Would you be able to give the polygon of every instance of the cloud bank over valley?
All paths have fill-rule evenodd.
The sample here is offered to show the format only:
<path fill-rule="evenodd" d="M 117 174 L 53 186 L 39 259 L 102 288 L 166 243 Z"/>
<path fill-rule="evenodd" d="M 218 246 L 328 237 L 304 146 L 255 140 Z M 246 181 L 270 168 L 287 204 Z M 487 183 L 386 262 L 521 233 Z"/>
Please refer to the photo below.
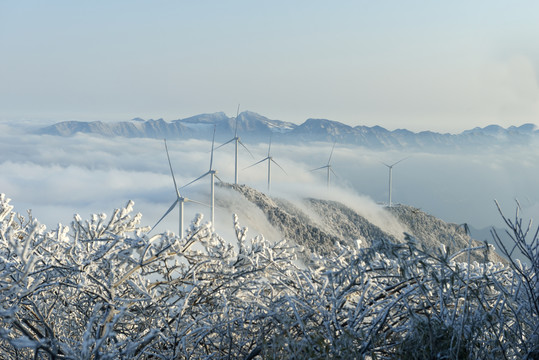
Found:
<path fill-rule="evenodd" d="M 382 163 L 391 163 L 409 157 L 393 168 L 393 202 L 414 206 L 450 222 L 461 223 L 466 222 L 477 228 L 500 224 L 500 219 L 494 204 L 496 198 L 508 213 L 515 209 L 514 199 L 519 200 L 527 217 L 539 218 L 539 197 L 534 180 L 538 178 L 539 144 L 504 148 L 480 149 L 476 152 L 436 154 L 418 151 L 388 150 L 371 150 L 364 147 L 337 144 L 332 157 L 332 166 L 337 176 L 332 177 L 331 191 L 327 191 L 325 170 L 309 171 L 327 164 L 333 143 L 318 142 L 311 145 L 296 145 L 273 144 L 271 154 L 287 173 L 273 166 L 271 195 L 288 199 L 307 197 L 337 200 L 363 212 L 372 219 L 380 219 L 383 212 L 377 203 L 388 202 L 388 169 Z M 59 222 L 68 223 L 76 212 L 86 219 L 91 213 L 109 213 L 130 199 L 135 201 L 135 209 L 143 214 L 143 225 L 153 225 L 176 198 L 162 139 L 105 137 L 83 134 L 67 137 L 27 134 L 19 123 L 2 122 L 0 137 L 0 191 L 11 198 L 16 211 L 24 213 L 31 208 L 33 216 L 50 228 Z M 211 142 L 200 140 L 169 140 L 168 145 L 177 182 L 180 186 L 207 172 L 209 165 Z M 228 190 L 216 187 L 216 227 L 223 236 L 232 231 L 231 213 L 235 211 L 251 230 L 269 237 L 278 236 L 264 218 Z M 239 181 L 263 192 L 267 191 L 266 162 L 244 169 L 267 155 L 268 144 L 263 142 L 256 145 L 248 145 L 253 157 L 241 148 L 239 158 Z M 214 166 L 223 182 L 234 183 L 234 145 L 230 144 L 215 150 Z M 205 203 L 209 202 L 209 179 L 204 179 L 184 189 L 182 195 Z M 204 213 L 209 220 L 209 209 L 197 204 L 186 204 L 185 213 L 186 224 L 198 213 Z M 160 226 L 159 230 L 177 231 L 177 211 L 173 211 Z"/>

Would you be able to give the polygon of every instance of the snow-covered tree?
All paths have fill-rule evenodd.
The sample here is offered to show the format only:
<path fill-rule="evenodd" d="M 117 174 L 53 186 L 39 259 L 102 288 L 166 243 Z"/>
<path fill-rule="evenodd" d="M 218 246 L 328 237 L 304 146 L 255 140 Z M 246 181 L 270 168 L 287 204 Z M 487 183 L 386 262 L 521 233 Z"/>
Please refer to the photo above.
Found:
<path fill-rule="evenodd" d="M 101 213 L 83 221 L 77 214 L 69 226 L 58 225 L 54 231 L 47 231 L 29 212 L 27 216 L 16 214 L 5 195 L 0 195 L 0 353 L 3 357 L 17 359 L 181 359 L 329 358 L 406 359 L 442 358 L 533 359 L 538 355 L 539 313 L 537 309 L 537 234 L 530 243 L 515 221 L 514 241 L 530 249 L 529 253 L 536 265 L 456 262 L 457 255 L 442 248 L 433 253 L 421 250 L 411 236 L 405 245 L 382 241 L 373 247 L 336 245 L 331 256 L 314 256 L 307 266 L 298 260 L 295 253 L 301 250 L 285 241 L 270 241 L 260 236 L 248 240 L 247 229 L 240 226 L 237 217 L 232 217 L 237 236 L 233 242 L 221 238 L 198 216 L 183 239 L 171 233 L 148 235 L 148 228 L 140 227 L 141 214 L 133 215 L 132 201 L 109 217 Z M 488 244 L 465 252 L 493 251 Z"/>

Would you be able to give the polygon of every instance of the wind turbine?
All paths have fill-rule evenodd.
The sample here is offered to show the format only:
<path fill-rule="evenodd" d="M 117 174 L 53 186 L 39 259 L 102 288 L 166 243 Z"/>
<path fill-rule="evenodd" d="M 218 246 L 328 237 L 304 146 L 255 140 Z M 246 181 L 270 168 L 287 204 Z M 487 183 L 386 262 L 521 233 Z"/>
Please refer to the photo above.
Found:
<path fill-rule="evenodd" d="M 194 180 L 185 185 L 180 188 L 186 187 L 210 174 L 210 197 L 211 219 L 211 223 L 214 224 L 214 208 L 215 210 L 214 185 L 215 177 L 220 180 L 215 169 L 213 169 L 213 161 L 214 145 L 216 126 L 214 126 L 214 130 L 213 135 L 210 162 L 209 170 L 205 173 Z"/>
<path fill-rule="evenodd" d="M 403 161 L 407 159 L 409 157 L 406 157 L 390 165 L 387 164 L 382 162 L 382 164 L 383 164 L 389 168 L 389 207 L 393 206 L 392 205 L 392 170 L 394 166 Z"/>
<path fill-rule="evenodd" d="M 270 138 L 268 150 L 268 156 L 259 161 L 251 165 L 246 168 L 245 169 L 249 168 L 267 160 L 268 162 L 268 191 L 270 190 L 271 184 L 271 164 L 272 162 L 276 165 L 286 174 L 286 172 L 273 158 L 270 153 L 271 147 L 271 136 Z"/>
<path fill-rule="evenodd" d="M 335 172 L 334 172 L 330 163 L 331 161 L 332 156 L 336 143 L 337 142 L 334 142 L 329 158 L 327 165 L 322 166 L 318 168 L 311 170 L 312 171 L 320 170 L 326 168 L 327 170 L 327 186 L 329 190 L 330 184 L 330 176 L 332 172 L 335 176 L 336 176 Z"/>
<path fill-rule="evenodd" d="M 238 182 L 238 144 L 242 145 L 249 153 L 253 158 L 252 154 L 249 150 L 243 143 L 240 138 L 237 134 L 238 122 L 239 109 L 239 105 L 238 103 L 237 114 L 235 121 L 235 133 L 234 138 L 233 138 L 221 145 L 216 148 L 217 149 L 234 141 L 235 145 L 235 183 L 237 186 Z"/>
<path fill-rule="evenodd" d="M 156 223 L 151 229 L 150 231 L 154 229 L 174 208 L 178 203 L 179 211 L 179 230 L 178 235 L 179 233 L 180 238 L 183 238 L 183 231 L 184 227 L 183 214 L 184 202 L 192 202 L 206 206 L 207 205 L 197 201 L 190 199 L 181 196 L 179 189 L 177 185 L 170 159 L 168 148 L 166 141 L 166 139 L 164 139 L 165 148 L 170 169 L 174 185 L 176 192 L 177 198 L 165 213 Z"/>

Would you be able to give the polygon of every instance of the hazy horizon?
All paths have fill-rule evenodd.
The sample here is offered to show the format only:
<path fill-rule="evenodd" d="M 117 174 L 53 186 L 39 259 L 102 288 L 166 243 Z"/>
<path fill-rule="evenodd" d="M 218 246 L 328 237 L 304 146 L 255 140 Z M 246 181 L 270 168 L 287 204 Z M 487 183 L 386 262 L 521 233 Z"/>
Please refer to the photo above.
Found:
<path fill-rule="evenodd" d="M 511 2 L 473 1 L 433 2 L 416 0 L 379 2 L 363 1 L 329 3 L 321 1 L 275 1 L 265 4 L 241 0 L 193 2 L 187 1 L 125 1 L 81 3 L 63 0 L 21 1 L 0 1 L 0 119 L 128 120 L 134 117 L 176 119 L 201 113 L 222 111 L 233 117 L 238 103 L 269 118 L 299 123 L 308 118 L 325 118 L 351 125 L 382 126 L 389 129 L 404 128 L 416 131 L 458 132 L 471 127 L 498 124 L 504 127 L 536 122 L 539 117 L 538 50 L 539 25 L 534 14 L 539 13 L 539 3 L 533 1 Z"/>

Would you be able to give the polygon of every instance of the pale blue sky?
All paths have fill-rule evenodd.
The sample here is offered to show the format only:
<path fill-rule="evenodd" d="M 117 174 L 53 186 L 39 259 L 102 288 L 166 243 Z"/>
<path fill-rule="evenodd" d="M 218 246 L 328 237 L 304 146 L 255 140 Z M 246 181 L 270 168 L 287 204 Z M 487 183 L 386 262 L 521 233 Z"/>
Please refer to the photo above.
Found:
<path fill-rule="evenodd" d="M 539 56 L 539 2 L 533 1 L 264 1 L 31 1 L 0 0 L 0 120 L 24 119 L 79 120 L 128 120 L 134 117 L 176 119 L 206 112 L 223 111 L 233 117 L 237 104 L 271 118 L 300 123 L 311 117 L 326 118 L 353 125 L 380 125 L 390 129 L 401 128 L 458 132 L 468 128 L 495 123 L 506 126 L 528 122 L 539 124 L 539 95 L 538 78 Z"/>

